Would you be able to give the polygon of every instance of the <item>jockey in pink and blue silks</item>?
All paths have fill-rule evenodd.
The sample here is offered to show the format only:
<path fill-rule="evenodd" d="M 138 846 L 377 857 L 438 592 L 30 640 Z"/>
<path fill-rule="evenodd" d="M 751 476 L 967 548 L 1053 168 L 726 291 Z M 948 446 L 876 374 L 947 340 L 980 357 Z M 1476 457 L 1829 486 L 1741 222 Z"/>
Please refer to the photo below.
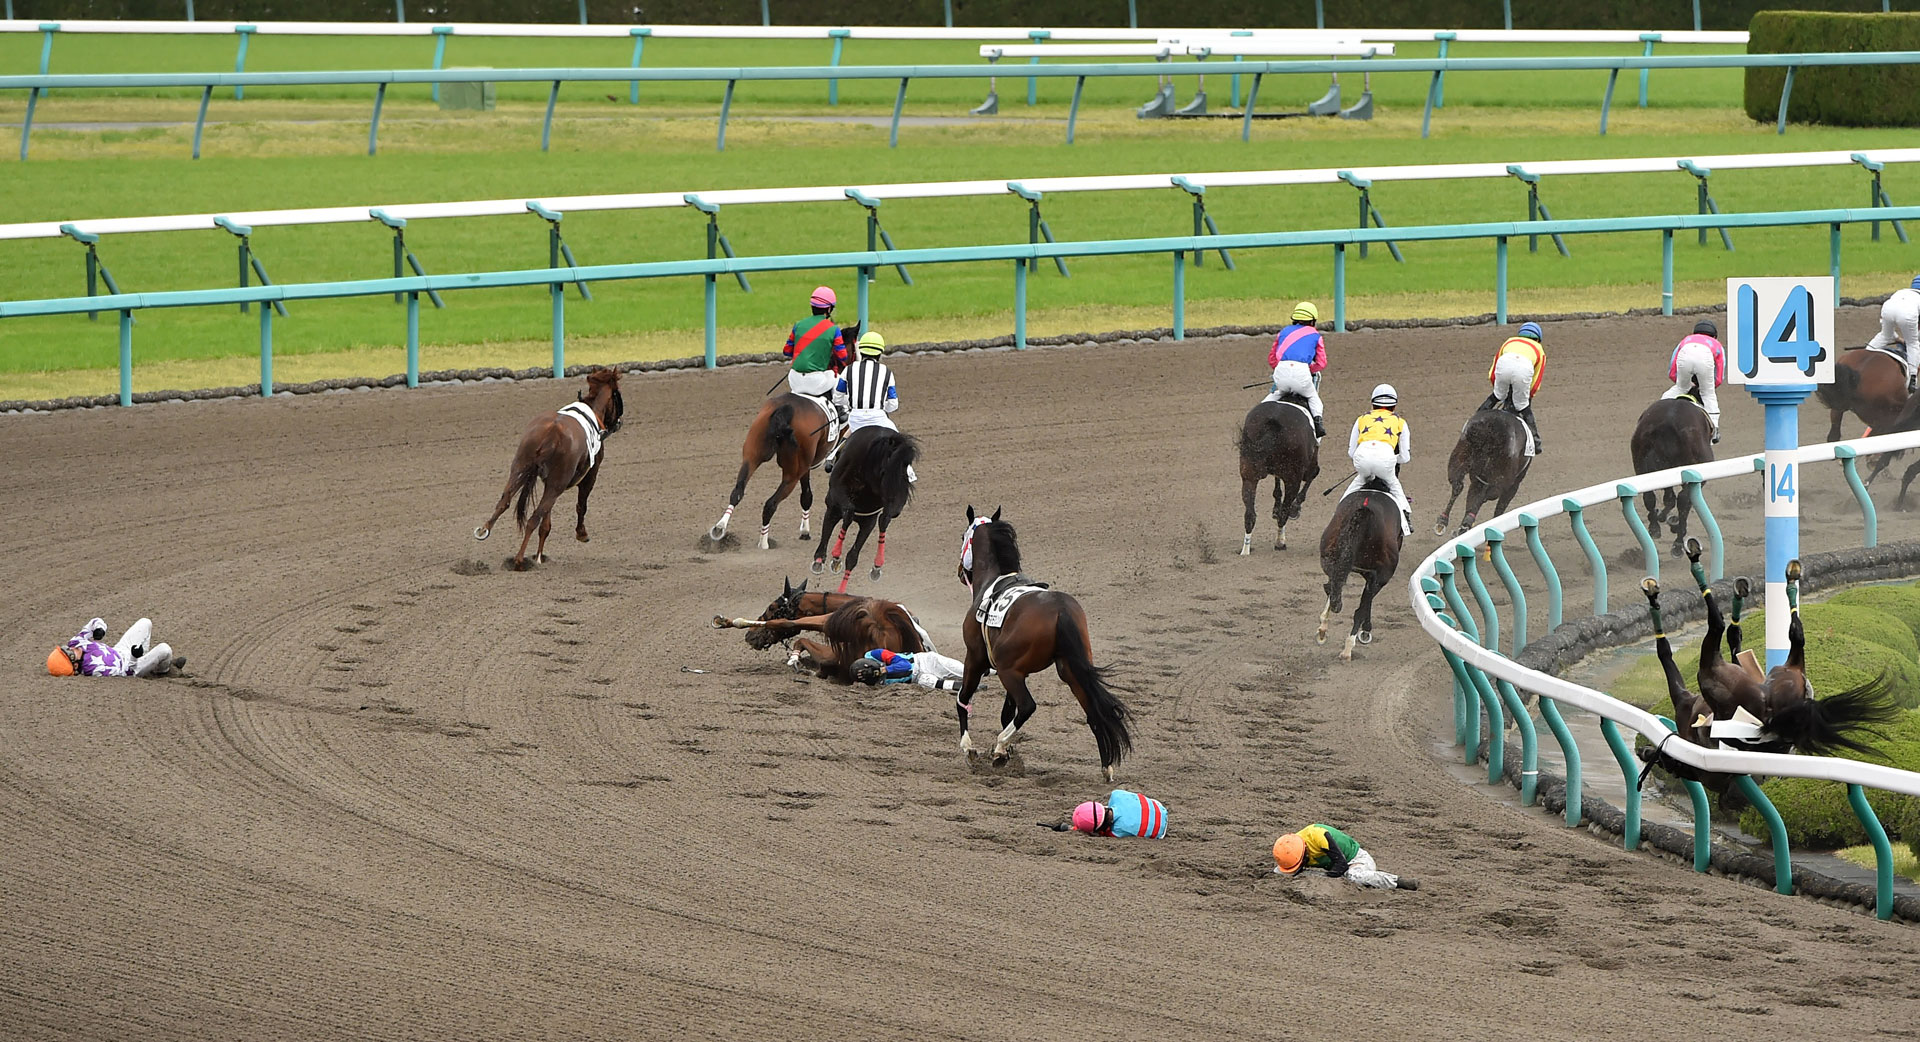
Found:
<path fill-rule="evenodd" d="M 1717 327 L 1712 321 L 1700 321 L 1694 328 L 1693 333 L 1682 339 L 1675 348 L 1670 363 L 1669 376 L 1674 386 L 1662 394 L 1662 399 L 1673 399 L 1690 392 L 1690 388 L 1697 386 L 1700 404 L 1708 416 L 1712 430 L 1712 441 L 1717 444 L 1720 439 L 1720 411 L 1716 390 L 1725 380 L 1726 369 L 1725 348 L 1717 338 Z"/>
<path fill-rule="evenodd" d="M 1326 433 L 1322 417 L 1323 407 L 1316 377 L 1328 366 L 1324 339 L 1317 329 L 1317 309 L 1313 303 L 1301 300 L 1292 313 L 1292 323 L 1280 331 L 1269 354 L 1269 363 L 1272 368 L 1273 390 L 1265 400 L 1276 401 L 1286 394 L 1296 395 L 1307 402 L 1317 438 L 1324 437 Z"/>

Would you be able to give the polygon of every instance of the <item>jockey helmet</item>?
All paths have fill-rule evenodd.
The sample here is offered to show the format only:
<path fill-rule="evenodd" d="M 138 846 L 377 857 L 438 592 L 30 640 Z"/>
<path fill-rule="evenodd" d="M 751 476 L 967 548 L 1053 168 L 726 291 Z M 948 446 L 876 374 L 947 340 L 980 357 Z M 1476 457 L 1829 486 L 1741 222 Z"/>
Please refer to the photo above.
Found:
<path fill-rule="evenodd" d="M 825 285 L 815 288 L 810 298 L 810 304 L 815 307 L 833 308 L 837 303 L 837 299 L 833 290 Z"/>
<path fill-rule="evenodd" d="M 851 678 L 855 681 L 869 685 L 877 685 L 883 679 L 885 671 L 884 665 L 873 658 L 863 656 L 855 661 L 850 669 Z"/>
<path fill-rule="evenodd" d="M 1911 282 L 1911 289 L 1920 290 L 1920 275 L 1916 275 Z"/>
<path fill-rule="evenodd" d="M 1305 857 L 1305 843 L 1296 832 L 1281 836 L 1274 844 L 1272 850 L 1277 872 L 1288 875 L 1296 874 L 1302 869 Z"/>
<path fill-rule="evenodd" d="M 1318 314 L 1316 306 L 1311 301 L 1302 301 L 1296 304 L 1291 316 L 1294 321 L 1312 324 L 1318 322 Z"/>
<path fill-rule="evenodd" d="M 1397 392 L 1391 384 L 1382 383 L 1374 388 L 1371 395 L 1371 404 L 1377 407 L 1396 407 L 1398 403 L 1398 397 Z"/>
<path fill-rule="evenodd" d="M 1537 342 L 1543 342 L 1543 332 L 1539 324 L 1534 322 L 1527 322 L 1522 325 L 1518 332 L 1519 336 L 1535 340 Z"/>
<path fill-rule="evenodd" d="M 1096 802 L 1088 801 L 1080 804 L 1074 809 L 1072 817 L 1072 829 L 1088 833 L 1098 832 L 1103 826 L 1106 813 L 1106 808 Z"/>
<path fill-rule="evenodd" d="M 73 659 L 65 646 L 54 648 L 48 655 L 46 663 L 49 674 L 55 676 L 69 676 L 76 675 L 77 670 Z"/>
<path fill-rule="evenodd" d="M 886 350 L 886 344 L 882 335 L 875 331 L 866 331 L 859 337 L 856 347 L 860 354 L 876 358 Z"/>
<path fill-rule="evenodd" d="M 1703 334 L 1708 336 L 1717 338 L 1718 332 L 1716 324 L 1712 321 L 1704 320 L 1696 324 L 1693 330 L 1694 334 Z"/>

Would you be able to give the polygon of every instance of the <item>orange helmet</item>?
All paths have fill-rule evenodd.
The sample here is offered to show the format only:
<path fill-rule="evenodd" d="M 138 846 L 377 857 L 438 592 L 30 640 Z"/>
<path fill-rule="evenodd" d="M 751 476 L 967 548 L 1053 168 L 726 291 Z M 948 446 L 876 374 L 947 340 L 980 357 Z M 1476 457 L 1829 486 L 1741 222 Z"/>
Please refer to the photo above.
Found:
<path fill-rule="evenodd" d="M 1276 871 L 1283 874 L 1292 875 L 1300 871 L 1303 866 L 1305 854 L 1305 843 L 1296 832 L 1280 836 L 1273 845 L 1272 852 L 1276 865 Z"/>
<path fill-rule="evenodd" d="M 48 655 L 46 664 L 49 674 L 55 676 L 71 676 L 77 673 L 75 663 L 67 648 L 62 646 L 54 648 Z"/>

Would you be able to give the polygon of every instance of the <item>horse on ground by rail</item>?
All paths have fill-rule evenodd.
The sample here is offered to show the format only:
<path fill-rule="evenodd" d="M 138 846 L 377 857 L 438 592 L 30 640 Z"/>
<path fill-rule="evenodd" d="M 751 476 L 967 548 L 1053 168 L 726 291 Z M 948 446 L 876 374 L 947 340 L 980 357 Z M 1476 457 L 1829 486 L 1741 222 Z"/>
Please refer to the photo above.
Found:
<path fill-rule="evenodd" d="M 1448 461 L 1448 478 L 1452 494 L 1437 520 L 1433 532 L 1445 536 L 1453 505 L 1466 488 L 1465 511 L 1458 533 L 1464 533 L 1475 524 L 1480 509 L 1489 499 L 1497 500 L 1495 515 L 1506 512 L 1529 469 L 1533 458 L 1526 453 L 1530 438 L 1524 421 L 1504 404 L 1475 412 L 1465 424 Z"/>
<path fill-rule="evenodd" d="M 620 429 L 624 409 L 617 370 L 597 367 L 588 373 L 588 386 L 573 405 L 535 418 L 521 438 L 510 467 L 507 484 L 487 522 L 474 530 L 475 540 L 487 540 L 495 523 L 512 502 L 522 539 L 511 565 L 515 570 L 527 569 L 526 548 L 537 527 L 539 536 L 534 560 L 545 563 L 544 547 L 552 526 L 551 511 L 561 492 L 578 485 L 576 539 L 581 542 L 590 541 L 584 522 L 588 501 L 604 457 L 604 438 Z M 544 481 L 544 490 L 537 506 L 529 511 L 535 484 Z"/>
<path fill-rule="evenodd" d="M 1086 615 L 1078 601 L 1070 595 L 1039 586 L 1020 573 L 1021 557 L 1013 525 L 1001 520 L 998 508 L 991 517 L 978 517 L 969 506 L 958 576 L 973 592 L 972 607 L 962 624 L 966 651 L 962 687 L 955 700 L 961 735 L 960 748 L 972 759 L 976 755 L 968 729 L 973 696 L 987 670 L 996 669 L 1006 693 L 1001 718 L 1002 727 L 991 756 L 996 767 L 1009 761 L 1012 740 L 1037 708 L 1026 678 L 1049 665 L 1077 698 L 1095 738 L 1105 776 L 1112 782 L 1115 764 L 1130 750 L 1129 709 L 1106 687 L 1104 670 L 1092 664 Z"/>
<path fill-rule="evenodd" d="M 1290 395 L 1276 401 L 1260 401 L 1247 413 L 1237 439 L 1244 511 L 1243 556 L 1250 554 L 1256 519 L 1254 502 L 1259 482 L 1270 475 L 1274 479 L 1272 515 L 1277 524 L 1275 550 L 1286 549 L 1286 524 L 1300 515 L 1309 487 L 1319 473 L 1319 441 L 1314 437 L 1312 419 L 1304 401 Z"/>
<path fill-rule="evenodd" d="M 717 628 L 746 628 L 745 642 L 757 651 L 795 637 L 806 629 L 818 629 L 817 621 L 851 603 L 869 601 L 873 598 L 851 594 L 808 590 L 808 582 L 804 581 L 796 588 L 789 579 L 783 579 L 783 593 L 774 599 L 757 619 L 715 617 L 712 624 Z M 937 650 L 929 634 L 909 610 L 908 614 L 923 650 Z M 899 652 L 905 648 L 888 648 Z"/>
<path fill-rule="evenodd" d="M 1349 575 L 1361 574 L 1364 584 L 1340 658 L 1351 662 L 1355 645 L 1372 643 L 1371 609 L 1375 598 L 1396 573 L 1402 542 L 1399 508 L 1382 480 L 1374 478 L 1342 499 L 1324 532 L 1320 549 L 1327 601 L 1321 614 L 1316 643 L 1325 644 L 1331 617 L 1342 609 L 1343 591 Z"/>
<path fill-rule="evenodd" d="M 1635 474 L 1642 474 L 1709 462 L 1714 458 L 1711 424 L 1704 409 L 1695 397 L 1682 396 L 1677 398 L 1656 400 L 1642 412 L 1630 440 L 1630 450 Z M 1665 522 L 1674 536 L 1673 553 L 1683 553 L 1687 518 L 1692 505 L 1688 495 L 1673 489 L 1643 492 L 1648 529 L 1656 536 Z"/>
<path fill-rule="evenodd" d="M 842 571 L 842 553 L 848 527 L 859 526 L 852 546 L 846 554 L 838 592 L 844 592 L 858 561 L 860 551 L 876 524 L 880 533 L 870 580 L 879 580 L 884 565 L 888 525 L 899 515 L 911 498 L 910 466 L 919 457 L 918 443 L 910 436 L 886 426 L 873 425 L 854 432 L 840 452 L 837 465 L 829 480 L 822 542 L 816 547 L 811 567 L 814 574 L 820 574 L 826 566 L 827 549 L 824 536 L 833 534 L 836 523 L 840 529 L 833 545 L 831 568 Z"/>

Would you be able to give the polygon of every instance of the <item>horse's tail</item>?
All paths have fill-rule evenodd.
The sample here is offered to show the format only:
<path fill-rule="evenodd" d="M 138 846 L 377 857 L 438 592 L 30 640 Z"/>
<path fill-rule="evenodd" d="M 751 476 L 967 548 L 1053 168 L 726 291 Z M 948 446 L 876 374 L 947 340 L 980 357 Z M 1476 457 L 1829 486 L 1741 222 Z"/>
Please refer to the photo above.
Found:
<path fill-rule="evenodd" d="M 536 458 L 525 465 L 515 472 L 510 480 L 509 487 L 510 492 L 517 492 L 514 510 L 517 525 L 523 529 L 527 523 L 527 516 L 537 483 L 541 475 L 542 461 Z"/>
<path fill-rule="evenodd" d="M 908 467 L 919 458 L 918 444 L 911 436 L 898 432 L 888 432 L 878 439 L 872 451 L 872 457 L 878 464 L 877 482 L 885 504 L 889 507 L 896 503 L 905 504 L 911 497 L 912 483 L 908 481 Z"/>
<path fill-rule="evenodd" d="M 1819 755 L 1834 754 L 1846 749 L 1871 755 L 1878 754 L 1881 750 L 1854 734 L 1859 731 L 1884 739 L 1885 735 L 1874 727 L 1894 722 L 1903 712 L 1891 698 L 1889 679 L 1883 674 L 1856 686 L 1819 699 L 1809 698 L 1778 711 L 1766 723 L 1766 729 L 1804 753 Z"/>
<path fill-rule="evenodd" d="M 1129 729 L 1130 711 L 1104 683 L 1105 671 L 1092 663 L 1088 646 L 1082 636 L 1078 622 L 1070 613 L 1062 612 L 1056 619 L 1055 651 L 1057 659 L 1064 663 L 1081 695 L 1089 726 L 1094 734 L 1103 767 L 1112 767 L 1132 748 Z"/>
<path fill-rule="evenodd" d="M 1835 365 L 1833 369 L 1833 379 L 1831 383 L 1819 386 L 1816 392 L 1819 400 L 1831 410 L 1844 411 L 1858 398 L 1860 378 L 1859 371 L 1847 365 Z"/>
<path fill-rule="evenodd" d="M 765 433 L 766 440 L 772 452 L 777 454 L 784 444 L 796 442 L 793 427 L 794 408 L 792 402 L 785 402 L 775 408 L 769 416 Z"/>
<path fill-rule="evenodd" d="M 1330 583 L 1343 583 L 1352 571 L 1368 518 L 1369 510 L 1357 504 L 1347 515 L 1336 538 L 1331 565 L 1325 569 Z M 1384 496 L 1386 493 L 1375 493 Z"/>

